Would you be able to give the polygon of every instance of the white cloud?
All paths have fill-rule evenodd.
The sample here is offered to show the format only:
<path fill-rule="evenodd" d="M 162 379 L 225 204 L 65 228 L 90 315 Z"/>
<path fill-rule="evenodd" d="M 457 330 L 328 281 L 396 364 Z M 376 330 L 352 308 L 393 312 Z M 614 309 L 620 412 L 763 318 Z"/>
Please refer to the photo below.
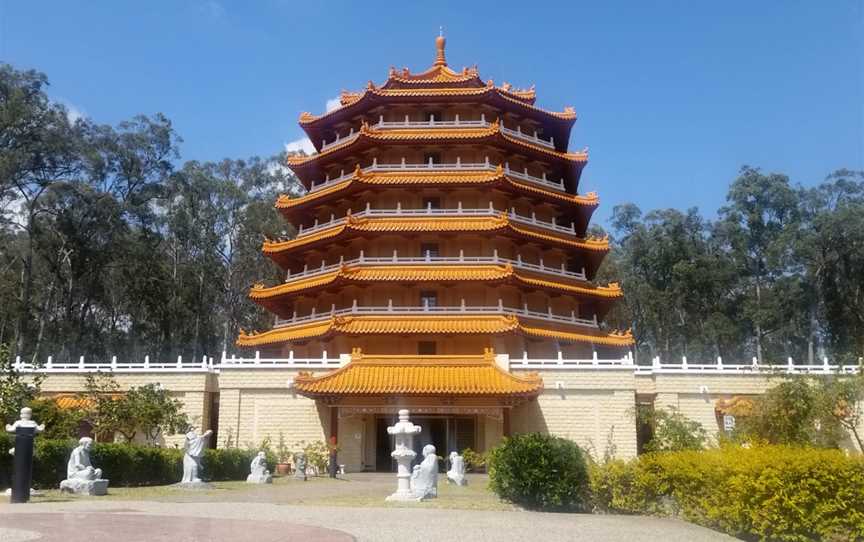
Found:
<path fill-rule="evenodd" d="M 308 137 L 304 137 L 299 139 L 288 142 L 284 144 L 285 151 L 289 153 L 302 151 L 308 154 L 312 154 L 316 151 L 311 141 Z"/>
<path fill-rule="evenodd" d="M 341 107 L 340 96 L 335 97 L 327 100 L 326 103 L 326 111 L 329 112 L 338 108 Z"/>

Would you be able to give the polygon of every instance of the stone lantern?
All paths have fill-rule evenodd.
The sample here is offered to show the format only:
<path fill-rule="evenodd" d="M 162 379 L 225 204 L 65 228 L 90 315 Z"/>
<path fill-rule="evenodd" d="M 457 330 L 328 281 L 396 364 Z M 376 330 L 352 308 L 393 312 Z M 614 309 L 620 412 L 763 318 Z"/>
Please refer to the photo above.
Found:
<path fill-rule="evenodd" d="M 396 501 L 417 500 L 411 489 L 411 464 L 416 455 L 413 449 L 413 437 L 421 432 L 422 428 L 409 421 L 409 412 L 406 408 L 398 412 L 399 420 L 394 426 L 387 427 L 387 432 L 395 437 L 395 448 L 391 455 L 397 462 L 397 491 L 385 499 L 389 501 Z"/>

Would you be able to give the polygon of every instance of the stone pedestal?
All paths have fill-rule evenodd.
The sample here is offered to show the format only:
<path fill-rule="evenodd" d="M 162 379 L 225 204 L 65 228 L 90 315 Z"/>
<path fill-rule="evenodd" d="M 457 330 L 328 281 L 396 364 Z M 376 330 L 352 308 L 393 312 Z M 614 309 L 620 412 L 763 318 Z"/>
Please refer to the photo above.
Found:
<path fill-rule="evenodd" d="M 422 428 L 409 421 L 409 411 L 404 409 L 399 411 L 399 421 L 393 426 L 387 428 L 387 432 L 395 437 L 395 448 L 391 455 L 397 462 L 397 490 L 385 499 L 389 501 L 418 501 L 411 487 L 411 478 L 412 474 L 411 463 L 417 454 L 413 450 L 413 436 L 421 432 Z"/>
<path fill-rule="evenodd" d="M 103 496 L 107 494 L 107 489 L 109 484 L 109 480 L 105 479 L 88 480 L 76 479 L 67 479 L 60 482 L 60 489 L 61 493 L 68 493 L 77 495 L 94 496 Z"/>

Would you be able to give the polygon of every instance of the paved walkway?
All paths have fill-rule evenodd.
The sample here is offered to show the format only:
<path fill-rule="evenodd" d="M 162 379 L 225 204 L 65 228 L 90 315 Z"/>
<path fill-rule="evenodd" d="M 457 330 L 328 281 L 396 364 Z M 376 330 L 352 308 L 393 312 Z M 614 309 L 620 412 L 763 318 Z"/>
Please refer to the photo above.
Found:
<path fill-rule="evenodd" d="M 113 496 L 61 502 L 32 502 L 25 505 L 0 504 L 0 542 L 88 542 L 92 540 L 111 542 L 189 542 L 376 541 L 451 541 L 455 542 L 492 541 L 532 542 L 536 540 L 574 540 L 598 542 L 662 542 L 733 541 L 730 537 L 685 522 L 651 517 L 578 514 L 553 514 L 519 511 L 500 503 L 483 488 L 485 480 L 477 479 L 467 488 L 442 487 L 442 496 L 435 502 L 402 507 L 384 507 L 382 496 L 393 490 L 392 475 L 349 475 L 346 481 L 318 480 L 308 483 L 285 481 L 269 486 L 234 485 L 230 490 L 207 492 L 184 492 L 162 488 L 110 489 Z"/>

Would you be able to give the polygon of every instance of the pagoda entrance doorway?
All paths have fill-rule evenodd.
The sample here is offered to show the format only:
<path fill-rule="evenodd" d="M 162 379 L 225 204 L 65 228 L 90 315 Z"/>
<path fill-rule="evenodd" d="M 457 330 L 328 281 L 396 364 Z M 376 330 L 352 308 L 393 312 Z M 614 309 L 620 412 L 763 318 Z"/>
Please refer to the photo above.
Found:
<path fill-rule="evenodd" d="M 466 448 L 477 449 L 477 416 L 435 415 L 423 415 L 411 416 L 412 423 L 422 426 L 422 432 L 413 438 L 413 446 L 416 456 L 413 464 L 418 464 L 423 460 L 422 449 L 428 444 L 435 445 L 437 455 L 446 458 L 452 450 L 460 452 Z M 376 454 L 375 471 L 380 472 L 396 472 L 396 463 L 392 459 L 390 455 L 394 447 L 394 438 L 387 433 L 387 427 L 395 424 L 399 417 L 392 415 L 376 415 Z M 442 472 L 446 471 L 446 461 L 441 461 L 438 468 Z"/>

